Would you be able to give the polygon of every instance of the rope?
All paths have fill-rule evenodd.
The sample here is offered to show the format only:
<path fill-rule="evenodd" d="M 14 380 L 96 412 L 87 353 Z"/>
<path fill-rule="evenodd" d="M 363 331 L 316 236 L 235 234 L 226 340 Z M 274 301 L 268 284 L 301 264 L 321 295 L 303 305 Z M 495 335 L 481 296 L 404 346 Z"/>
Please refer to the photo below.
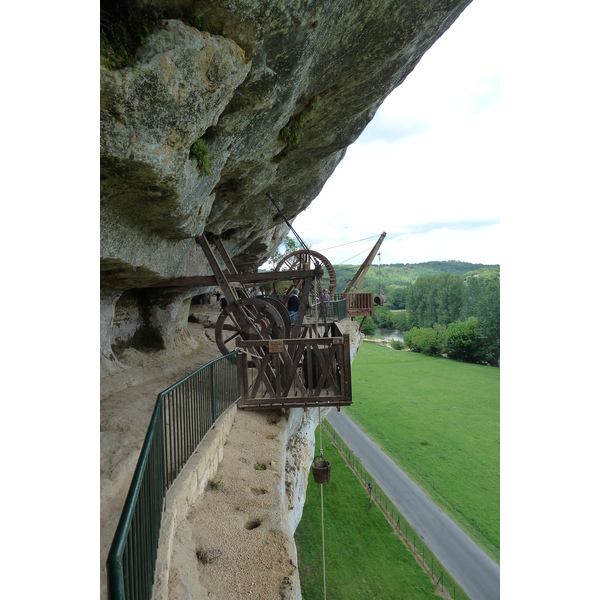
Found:
<path fill-rule="evenodd" d="M 349 242 L 335 246 L 322 249 L 315 249 L 316 251 L 321 252 L 331 249 L 333 249 L 352 244 L 357 243 L 379 237 L 379 235 L 374 235 L 363 239 L 350 242 Z"/>
<path fill-rule="evenodd" d="M 322 537 L 323 559 L 323 576 L 324 596 L 324 600 L 326 600 L 326 580 L 325 561 L 325 557 L 324 534 L 324 528 L 323 495 L 323 484 L 320 485 L 321 491 L 321 509 L 322 531 Z"/>
<path fill-rule="evenodd" d="M 324 515 L 323 494 L 323 490 L 324 484 L 320 483 L 321 497 L 321 514 L 322 536 L 323 569 L 324 600 L 326 600 L 326 577 L 325 554 L 324 524 Z M 322 445 L 322 433 L 321 429 L 322 425 L 321 416 L 320 406 L 318 407 L 319 425 L 319 446 L 320 450 L 319 455 L 321 460 L 323 456 Z"/>
<path fill-rule="evenodd" d="M 341 263 L 339 264 L 344 264 L 350 260 L 361 254 L 363 254 L 369 251 L 371 249 L 369 248 L 366 249 L 351 257 L 347 259 Z"/>
<path fill-rule="evenodd" d="M 323 453 L 322 448 L 322 440 L 321 423 L 321 419 L 320 406 L 318 407 L 319 425 L 319 456 L 322 460 Z"/>

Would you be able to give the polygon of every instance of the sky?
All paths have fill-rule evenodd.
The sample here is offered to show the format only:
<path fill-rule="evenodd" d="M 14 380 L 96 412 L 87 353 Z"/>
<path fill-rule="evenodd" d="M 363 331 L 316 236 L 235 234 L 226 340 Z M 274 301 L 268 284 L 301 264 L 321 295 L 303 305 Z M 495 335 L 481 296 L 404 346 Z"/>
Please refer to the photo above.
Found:
<path fill-rule="evenodd" d="M 345 156 L 318 196 L 305 211 L 296 217 L 293 227 L 306 244 L 325 255 L 332 264 L 361 264 L 383 231 L 387 234 L 380 251 L 381 264 L 423 262 L 433 260 L 456 260 L 488 264 L 500 264 L 500 199 L 497 187 L 500 148 L 498 142 L 500 85 L 498 6 L 497 0 L 474 0 L 424 56 L 412 72 L 386 99 L 357 141 L 348 148 Z"/>
<path fill-rule="evenodd" d="M 453 260 L 502 264 L 501 484 L 502 596 L 512 598 L 547 598 L 590 598 L 600 557 L 597 478 L 600 437 L 598 433 L 598 293 L 597 289 L 600 119 L 598 5 L 588 0 L 556 1 L 474 0 L 382 107 L 310 207 L 294 221 L 294 229 L 317 250 L 374 236 L 354 262 L 361 261 L 383 230 L 388 234 L 381 250 L 381 263 Z M 0 41 L 4 56 L 3 135 L 3 197 L 2 244 L 4 288 L 0 298 L 3 327 L 5 404 L 0 448 L 8 461 L 18 447 L 20 463 L 10 474 L 10 494 L 4 494 L 4 541 L 12 550 L 5 565 L 4 595 L 18 597 L 26 580 L 30 595 L 42 597 L 60 584 L 62 596 L 75 599 L 98 582 L 99 515 L 98 478 L 99 152 L 97 7 L 66 6 L 38 3 L 33 20 L 29 4 L 7 3 L 4 16 L 9 26 Z M 53 556 L 69 556 L 71 592 L 64 587 L 63 572 L 53 560 L 37 561 L 33 579 L 30 560 L 32 536 L 52 542 Z M 355 244 L 324 252 L 333 263 L 342 262 L 364 248 Z M 339 221 L 340 203 L 355 207 L 346 222 Z M 336 229 L 322 230 L 328 216 L 337 217 Z M 369 211 L 359 210 L 356 199 L 367 198 Z"/>

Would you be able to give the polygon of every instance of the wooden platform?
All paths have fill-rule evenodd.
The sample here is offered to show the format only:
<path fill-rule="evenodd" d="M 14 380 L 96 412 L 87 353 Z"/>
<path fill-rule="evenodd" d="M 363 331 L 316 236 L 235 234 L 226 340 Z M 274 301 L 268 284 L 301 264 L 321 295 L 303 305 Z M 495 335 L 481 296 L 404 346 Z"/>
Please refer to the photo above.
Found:
<path fill-rule="evenodd" d="M 250 341 L 238 340 L 237 345 L 240 356 L 238 360 L 238 373 L 241 398 L 238 404 L 239 408 L 265 409 L 293 407 L 324 406 L 346 406 L 352 403 L 349 338 L 348 334 L 339 337 L 287 339 L 283 340 L 254 340 Z"/>

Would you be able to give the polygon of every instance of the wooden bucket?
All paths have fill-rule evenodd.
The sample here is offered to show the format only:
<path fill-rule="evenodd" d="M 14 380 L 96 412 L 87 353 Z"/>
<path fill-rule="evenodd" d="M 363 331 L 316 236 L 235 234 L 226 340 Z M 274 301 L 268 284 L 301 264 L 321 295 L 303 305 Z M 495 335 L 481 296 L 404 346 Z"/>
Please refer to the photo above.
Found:
<path fill-rule="evenodd" d="M 331 465 L 330 461 L 322 460 L 314 460 L 312 464 L 312 470 L 314 481 L 319 484 L 328 483 L 330 479 Z"/>

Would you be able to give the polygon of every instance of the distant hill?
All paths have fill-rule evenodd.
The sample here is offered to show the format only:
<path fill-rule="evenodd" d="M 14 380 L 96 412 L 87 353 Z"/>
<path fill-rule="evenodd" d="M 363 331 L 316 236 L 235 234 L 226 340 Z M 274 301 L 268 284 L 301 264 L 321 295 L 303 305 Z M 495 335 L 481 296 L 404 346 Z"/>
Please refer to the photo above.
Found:
<path fill-rule="evenodd" d="M 420 276 L 446 274 L 463 276 L 479 274 L 483 276 L 499 273 L 500 265 L 489 265 L 451 260 L 449 261 L 433 261 L 421 263 L 401 263 L 380 265 L 376 264 L 371 265 L 359 291 L 366 292 L 381 293 L 389 296 L 396 288 L 408 286 Z M 341 292 L 345 289 L 361 265 L 345 265 L 334 265 L 337 278 L 336 291 Z"/>

